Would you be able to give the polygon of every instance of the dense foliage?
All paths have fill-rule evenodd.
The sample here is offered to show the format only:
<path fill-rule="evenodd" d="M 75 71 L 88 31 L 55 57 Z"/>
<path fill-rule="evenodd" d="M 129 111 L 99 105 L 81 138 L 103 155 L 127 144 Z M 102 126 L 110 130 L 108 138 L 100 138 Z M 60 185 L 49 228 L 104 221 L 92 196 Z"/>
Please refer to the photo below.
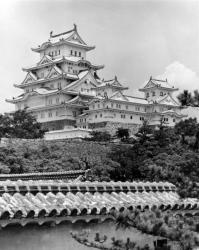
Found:
<path fill-rule="evenodd" d="M 106 145 L 93 142 L 77 142 L 79 141 L 71 142 L 64 141 L 56 142 L 49 142 L 41 141 L 39 142 L 22 142 L 17 144 L 17 148 L 15 143 L 5 147 L 0 147 L 0 169 L 1 173 L 13 173 L 34 172 L 57 171 L 62 171 L 80 169 L 92 169 L 94 175 L 99 179 L 106 180 L 110 178 L 109 173 L 111 168 L 114 168 L 120 166 L 107 157 L 107 153 L 110 151 L 109 145 Z"/>
<path fill-rule="evenodd" d="M 184 106 L 192 106 L 199 107 L 199 92 L 198 90 L 194 90 L 193 94 L 187 90 L 184 90 L 183 92 L 178 95 L 178 99 L 181 105 Z"/>
<path fill-rule="evenodd" d="M 146 181 L 168 181 L 173 183 L 177 186 L 182 197 L 199 197 L 199 133 L 199 126 L 196 119 L 188 119 L 177 124 L 174 129 L 166 127 L 162 122 L 157 129 L 153 129 L 145 122 L 138 132 L 134 141 L 128 142 L 125 138 L 125 145 L 123 142 L 114 144 L 109 142 L 110 134 L 103 132 L 97 133 L 93 133 L 93 138 L 89 139 L 95 141 L 77 141 L 47 142 L 43 141 L 35 143 L 28 142 L 17 145 L 13 144 L 7 147 L 0 147 L 0 173 L 7 173 L 39 172 L 48 171 L 59 171 L 75 169 L 92 169 L 88 179 L 102 181 L 106 180 L 123 181 L 143 180 Z"/>
<path fill-rule="evenodd" d="M 183 196 L 199 197 L 199 189 L 198 185 L 199 181 L 199 169 L 198 138 L 198 125 L 194 119 L 183 121 L 176 125 L 174 129 L 166 127 L 162 124 L 158 130 L 149 130 L 150 134 L 143 132 L 143 128 L 141 128 L 137 135 L 138 137 L 132 145 L 118 145 L 114 146 L 110 155 L 111 159 L 119 163 L 121 167 L 120 168 L 116 168 L 114 173 L 111 173 L 111 177 L 116 181 L 134 180 L 161 181 L 168 181 L 173 183 L 179 187 L 180 194 Z M 182 134 L 191 135 L 193 140 L 187 140 L 186 145 L 181 138 Z M 146 124 L 144 131 L 147 131 Z M 187 123 L 189 123 L 189 127 L 187 127 Z"/>
<path fill-rule="evenodd" d="M 21 138 L 31 139 L 42 138 L 46 130 L 43 130 L 40 123 L 38 123 L 35 117 L 25 109 L 23 110 L 19 110 L 11 114 L 0 115 L 0 138 L 4 137 Z"/>

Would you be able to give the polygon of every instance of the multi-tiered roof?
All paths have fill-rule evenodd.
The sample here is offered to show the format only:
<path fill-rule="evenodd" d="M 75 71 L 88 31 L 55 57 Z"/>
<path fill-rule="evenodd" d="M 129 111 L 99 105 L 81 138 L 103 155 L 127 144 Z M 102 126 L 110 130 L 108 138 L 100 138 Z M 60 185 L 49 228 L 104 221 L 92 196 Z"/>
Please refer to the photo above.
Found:
<path fill-rule="evenodd" d="M 90 78 L 92 78 L 92 87 L 98 86 L 97 80 L 98 78 L 96 71 L 103 68 L 103 65 L 94 65 L 86 59 L 86 55 L 85 52 L 90 51 L 96 47 L 87 45 L 85 41 L 81 38 L 77 30 L 77 26 L 74 24 L 74 28 L 66 32 L 54 35 L 52 31 L 50 32 L 50 36 L 49 40 L 36 48 L 33 48 L 32 51 L 40 53 L 41 60 L 32 66 L 23 68 L 23 69 L 27 74 L 24 80 L 19 84 L 14 84 L 14 86 L 23 89 L 24 93 L 17 97 L 10 99 L 5 100 L 16 104 L 25 100 L 29 98 L 29 96 L 36 95 L 44 96 L 59 94 L 57 93 L 79 95 L 79 89 L 77 92 L 74 88 L 89 75 Z M 53 88 L 49 85 L 57 80 L 64 80 L 68 82 L 65 86 Z M 79 69 L 67 72 L 64 67 L 65 64 L 71 65 Z M 70 53 L 66 53 L 64 50 L 62 51 L 63 46 L 68 46 L 72 49 Z M 48 69 L 48 74 L 42 76 L 37 73 L 45 69 Z M 81 93 L 81 95 L 92 95 L 91 91 L 90 93 Z M 82 49 L 78 52 L 74 49 Z M 76 100 L 78 96 L 74 96 Z M 73 97 L 69 102 L 70 104 Z M 55 51 L 51 51 L 54 49 L 55 47 Z"/>

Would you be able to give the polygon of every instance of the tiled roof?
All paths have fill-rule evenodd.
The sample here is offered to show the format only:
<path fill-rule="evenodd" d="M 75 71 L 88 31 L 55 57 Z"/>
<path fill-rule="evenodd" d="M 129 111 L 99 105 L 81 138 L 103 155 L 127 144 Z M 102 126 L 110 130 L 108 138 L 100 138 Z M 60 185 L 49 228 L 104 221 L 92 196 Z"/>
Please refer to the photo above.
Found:
<path fill-rule="evenodd" d="M 164 88 L 169 89 L 175 91 L 173 90 L 178 90 L 168 83 L 167 79 L 165 80 L 157 79 L 153 79 L 151 76 L 149 80 L 149 81 L 144 83 L 144 86 L 139 90 L 149 89 L 155 87 Z"/>
<path fill-rule="evenodd" d="M 182 201 L 179 197 L 175 190 L 175 186 L 169 183 L 131 182 L 85 182 L 69 183 L 50 181 L 45 181 L 41 182 L 37 181 L 9 181 L 5 182 L 1 182 L 0 191 L 1 191 L 0 202 L 0 222 L 9 219 L 8 223 L 12 223 L 12 219 L 31 218 L 57 217 L 91 215 L 107 215 L 111 210 L 121 211 L 128 209 L 138 208 L 141 209 L 149 209 L 154 206 L 158 207 L 163 210 L 183 208 L 190 209 L 199 209 L 199 201 L 196 199 L 189 199 Z"/>
<path fill-rule="evenodd" d="M 146 99 L 137 97 L 129 96 L 125 95 L 125 97 L 127 97 L 129 102 L 131 102 L 141 104 L 148 104 L 148 101 Z"/>
<path fill-rule="evenodd" d="M 81 175 L 83 175 L 88 171 L 84 170 L 70 170 L 72 171 L 53 172 L 41 172 L 37 173 L 33 172 L 34 173 L 13 174 L 0 174 L 0 185 L 8 185 L 13 182 L 11 181 L 16 181 L 16 183 L 17 185 L 25 182 L 23 181 L 25 180 L 30 180 L 32 184 L 33 180 L 60 180 L 58 179 L 64 180 L 62 179 L 72 180 L 80 176 Z"/>

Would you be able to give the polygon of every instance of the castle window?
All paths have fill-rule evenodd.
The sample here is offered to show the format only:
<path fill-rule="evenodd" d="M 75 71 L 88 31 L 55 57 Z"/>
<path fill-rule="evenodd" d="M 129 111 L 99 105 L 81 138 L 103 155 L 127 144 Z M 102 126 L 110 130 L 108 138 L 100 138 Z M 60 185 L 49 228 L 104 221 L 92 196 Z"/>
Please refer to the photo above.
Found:
<path fill-rule="evenodd" d="M 126 105 L 126 109 L 128 109 L 128 105 Z"/>
<path fill-rule="evenodd" d="M 136 111 L 140 111 L 140 107 L 136 106 L 135 109 Z"/>
<path fill-rule="evenodd" d="M 71 49 L 70 54 L 73 55 L 73 50 L 72 51 Z"/>
<path fill-rule="evenodd" d="M 97 115 L 95 115 L 95 118 L 97 118 Z"/>
<path fill-rule="evenodd" d="M 58 82 L 58 89 L 61 89 L 61 82 Z"/>
<path fill-rule="evenodd" d="M 176 121 L 174 118 L 173 120 L 174 124 Z"/>
<path fill-rule="evenodd" d="M 75 51 L 75 56 L 77 56 L 77 51 Z"/>
<path fill-rule="evenodd" d="M 152 92 L 152 96 L 155 96 L 155 92 Z"/>
<path fill-rule="evenodd" d="M 144 121 L 144 117 L 140 117 L 140 120 L 143 121 Z"/>
<path fill-rule="evenodd" d="M 163 96 L 163 92 L 160 92 L 160 96 Z"/>
<path fill-rule="evenodd" d="M 100 117 L 102 117 L 102 114 L 100 114 Z"/>
<path fill-rule="evenodd" d="M 52 103 L 52 99 L 49 99 L 48 102 L 49 105 L 53 104 Z"/>
<path fill-rule="evenodd" d="M 130 119 L 133 119 L 133 116 L 131 114 Z"/>
<path fill-rule="evenodd" d="M 55 56 L 57 56 L 57 51 L 55 51 Z"/>
<path fill-rule="evenodd" d="M 79 57 L 81 57 L 81 52 L 79 52 Z"/>
<path fill-rule="evenodd" d="M 59 51 L 59 56 L 60 54 L 60 49 Z"/>
<path fill-rule="evenodd" d="M 146 95 L 147 99 L 149 97 L 149 93 L 147 93 Z"/>
<path fill-rule="evenodd" d="M 98 104 L 98 108 L 100 108 L 100 104 Z"/>
<path fill-rule="evenodd" d="M 112 102 L 111 105 L 112 109 L 114 105 L 113 104 Z"/>
<path fill-rule="evenodd" d="M 48 115 L 48 117 L 52 117 L 52 112 L 49 112 Z"/>
<path fill-rule="evenodd" d="M 121 105 L 120 104 L 116 104 L 117 109 L 118 108 L 121 108 Z"/>

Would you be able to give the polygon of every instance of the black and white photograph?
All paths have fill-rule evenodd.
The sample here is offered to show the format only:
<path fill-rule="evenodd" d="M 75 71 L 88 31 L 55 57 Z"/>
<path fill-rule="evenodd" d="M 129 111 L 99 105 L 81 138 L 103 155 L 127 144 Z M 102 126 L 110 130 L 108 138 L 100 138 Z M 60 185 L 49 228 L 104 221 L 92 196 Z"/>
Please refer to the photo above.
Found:
<path fill-rule="evenodd" d="M 1 56 L 0 69 L 1 82 L 0 95 L 0 250 L 199 250 L 199 0 L 2 0 L 0 7 L 0 52 Z"/>

